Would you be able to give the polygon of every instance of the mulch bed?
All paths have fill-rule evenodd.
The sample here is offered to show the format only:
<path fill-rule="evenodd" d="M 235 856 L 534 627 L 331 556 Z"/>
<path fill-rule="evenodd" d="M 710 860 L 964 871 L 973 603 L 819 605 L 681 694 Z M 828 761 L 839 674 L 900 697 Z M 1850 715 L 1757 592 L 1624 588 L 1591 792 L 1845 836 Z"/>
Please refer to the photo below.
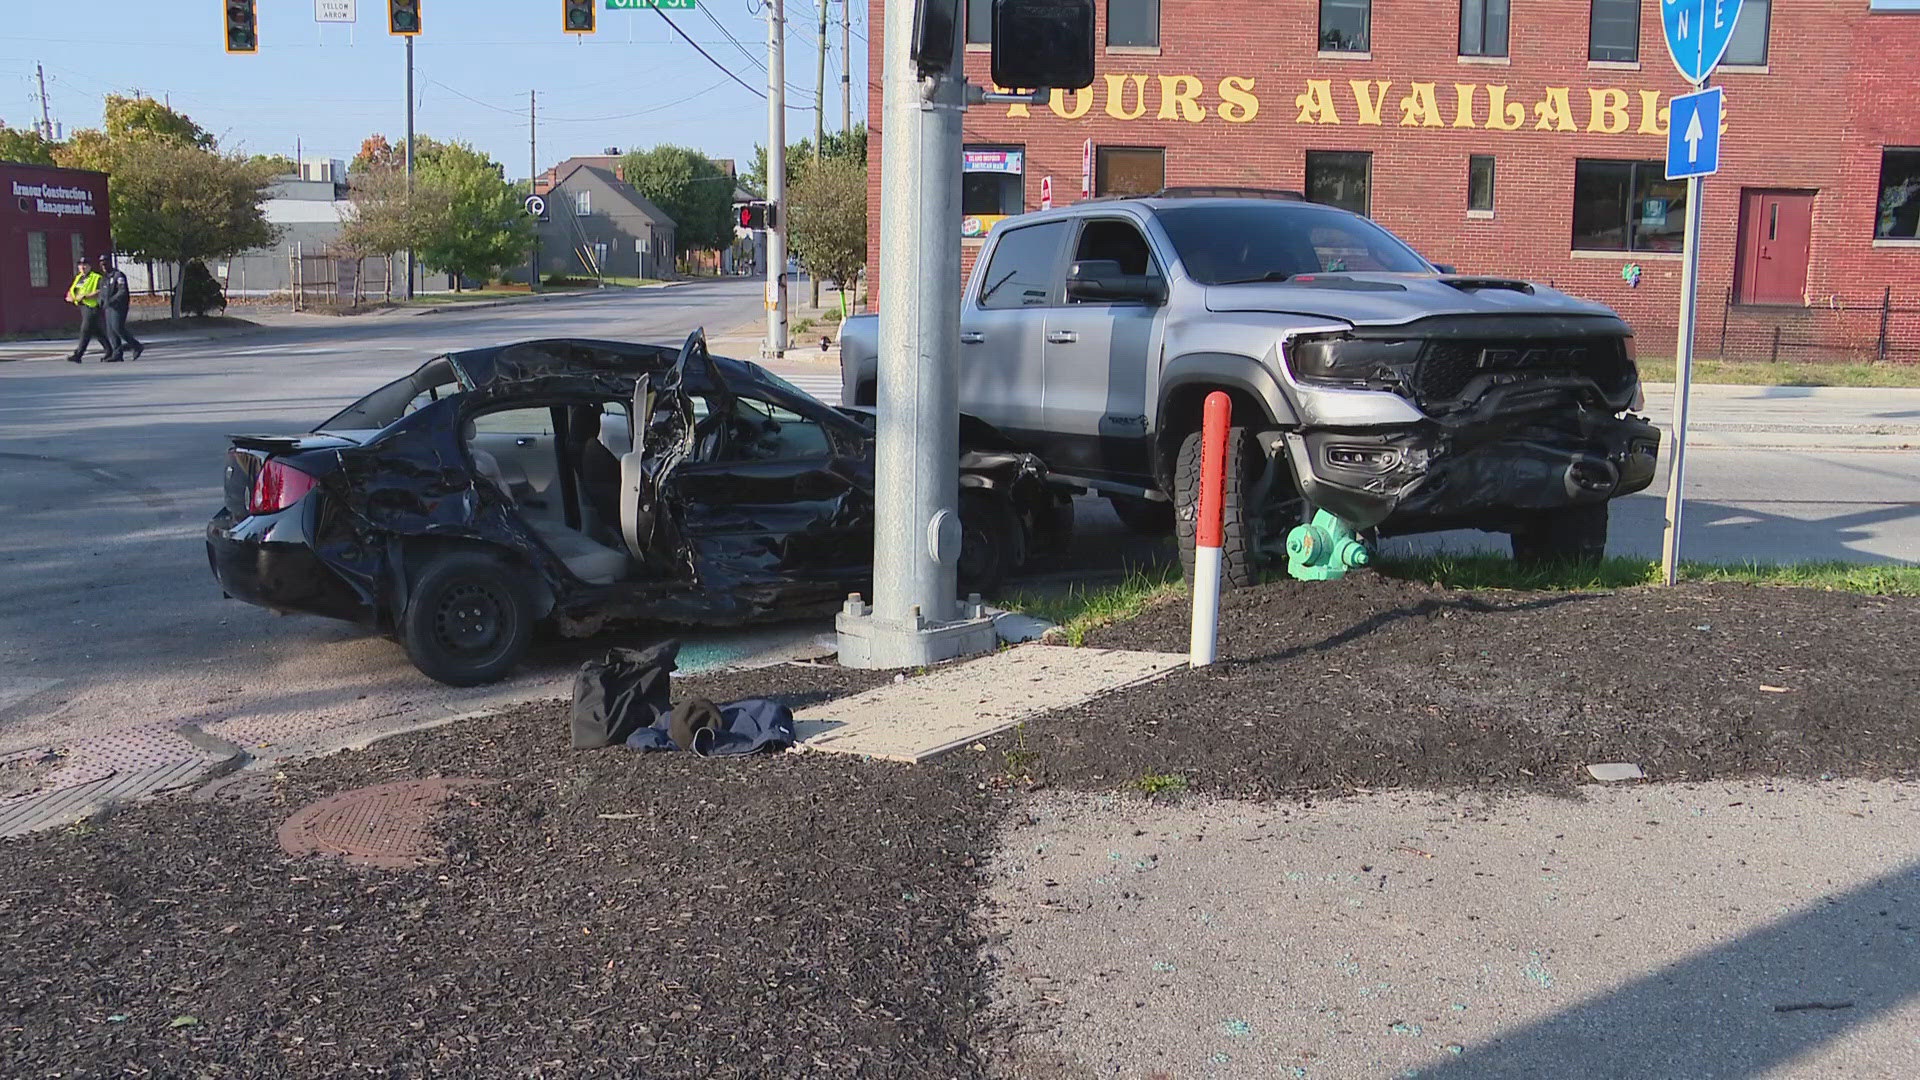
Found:
<path fill-rule="evenodd" d="M 0 1075 L 736 1077 L 840 1076 L 959 1077 L 981 1075 L 973 1027 L 984 992 L 971 916 L 1003 796 L 951 771 L 797 754 L 733 760 L 568 749 L 564 706 L 545 702 L 443 731 L 398 738 L 291 769 L 271 801 L 230 806 L 178 798 L 133 808 L 88 828 L 0 844 Z M 421 870 L 373 870 L 284 854 L 273 830 L 298 806 L 349 788 L 433 775 L 495 778 L 489 787 L 459 791 L 441 829 L 446 861 Z M 860 690 L 885 677 L 827 667 L 784 667 L 681 681 L 675 690 L 715 699 L 773 696 L 796 706 Z"/>
<path fill-rule="evenodd" d="M 1486 785 L 1561 788 L 1588 781 L 1587 763 L 1633 761 L 1659 781 L 1744 777 L 1915 776 L 1920 768 L 1920 666 L 1906 660 L 1920 636 L 1920 600 L 1722 584 L 1581 594 L 1463 593 L 1366 573 L 1335 584 L 1283 581 L 1227 595 L 1221 608 L 1221 663 L 1102 699 L 1028 727 L 1023 746 L 1047 781 L 1092 788 L 1138 786 L 1143 776 L 1180 776 L 1195 790 L 1246 797 L 1294 796 L 1387 787 L 1459 788 Z M 1174 603 L 1089 635 L 1088 645 L 1185 652 L 1189 609 Z"/>
<path fill-rule="evenodd" d="M 1301 797 L 1394 786 L 1570 789 L 1589 762 L 1637 761 L 1656 779 L 1750 776 L 1910 776 L 1920 772 L 1920 668 L 1904 661 L 1920 629 L 1920 601 L 1733 586 L 1630 590 L 1609 594 L 1468 594 L 1360 573 L 1339 584 L 1277 583 L 1230 595 L 1222 607 L 1222 664 L 1115 694 L 917 768 L 806 753 L 729 761 L 568 748 L 564 704 L 542 703 L 290 768 L 266 802 L 231 804 L 174 798 L 132 808 L 91 826 L 0 845 L 0 1076 L 311 1076 L 982 1077 L 995 1071 L 977 913 L 987 858 L 1016 793 L 1046 783 L 1096 790 L 1179 789 L 1255 797 Z M 422 869 L 377 870 L 284 854 L 273 834 L 296 808 L 349 789 L 435 775 L 493 780 L 458 792 L 436 833 L 442 861 Z M 789 666 L 683 680 L 675 690 L 720 700 L 769 695 L 797 707 L 864 689 L 890 677 L 823 666 Z M 1184 651 L 1188 614 L 1175 604 L 1090 635 L 1094 646 Z"/>

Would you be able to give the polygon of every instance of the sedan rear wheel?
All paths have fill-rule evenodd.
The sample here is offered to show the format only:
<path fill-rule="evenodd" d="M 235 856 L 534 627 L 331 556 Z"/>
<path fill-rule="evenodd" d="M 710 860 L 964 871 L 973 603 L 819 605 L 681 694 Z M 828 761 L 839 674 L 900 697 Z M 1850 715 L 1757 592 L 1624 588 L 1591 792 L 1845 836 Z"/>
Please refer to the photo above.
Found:
<path fill-rule="evenodd" d="M 410 659 L 424 674 L 448 685 L 469 686 L 496 681 L 510 672 L 524 656 L 531 642 L 533 629 L 531 604 L 510 570 L 500 559 L 477 552 L 456 552 L 435 557 L 421 572 L 401 619 L 401 639 Z"/>

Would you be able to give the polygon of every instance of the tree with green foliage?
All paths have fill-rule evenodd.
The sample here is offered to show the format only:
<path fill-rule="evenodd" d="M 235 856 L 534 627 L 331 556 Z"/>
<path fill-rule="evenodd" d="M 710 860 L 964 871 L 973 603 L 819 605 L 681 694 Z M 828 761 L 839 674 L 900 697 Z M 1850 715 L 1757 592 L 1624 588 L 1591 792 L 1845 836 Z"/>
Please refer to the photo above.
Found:
<path fill-rule="evenodd" d="M 31 165 L 55 165 L 53 153 L 55 145 L 33 129 L 13 129 L 0 124 L 0 161 Z"/>
<path fill-rule="evenodd" d="M 865 263 L 867 251 L 867 178 L 865 166 L 850 157 L 826 158 L 804 170 L 788 194 L 790 213 L 788 225 L 793 251 L 817 281 L 823 278 L 838 282 L 844 314 L 848 290 Z"/>
<path fill-rule="evenodd" d="M 419 147 L 415 179 L 416 212 L 426 205 L 426 233 L 415 246 L 424 265 L 455 276 L 457 291 L 461 277 L 484 280 L 523 260 L 533 238 L 533 222 L 523 211 L 519 190 L 504 179 L 502 166 L 465 143 L 451 142 Z"/>
<path fill-rule="evenodd" d="M 148 137 L 210 151 L 217 148 L 215 137 L 185 115 L 158 100 L 140 95 L 130 97 L 110 94 L 104 100 L 105 133 L 108 139 L 117 142 Z"/>
<path fill-rule="evenodd" d="M 439 190 L 418 184 L 413 194 L 408 192 L 403 171 L 390 165 L 353 171 L 350 188 L 351 214 L 344 223 L 338 244 L 348 252 L 360 258 L 380 258 L 386 263 L 386 299 L 391 300 L 394 275 L 394 255 L 400 251 L 424 246 L 433 227 L 443 215 Z"/>
<path fill-rule="evenodd" d="M 830 133 L 823 137 L 821 158 L 854 160 L 864 169 L 867 164 L 867 151 L 868 139 L 865 124 L 854 126 L 850 132 Z M 812 139 L 803 139 L 788 147 L 786 158 L 786 178 L 789 188 L 797 183 L 803 170 L 814 162 Z M 767 152 L 764 146 L 756 145 L 754 166 L 743 179 L 744 187 L 763 193 L 767 190 Z"/>
<path fill-rule="evenodd" d="M 300 171 L 298 165 L 291 157 L 279 154 L 253 154 L 250 161 L 273 176 L 297 175 Z"/>
<path fill-rule="evenodd" d="M 115 146 L 111 181 L 114 236 L 118 250 L 138 257 L 172 262 L 183 268 L 195 260 L 226 258 L 275 242 L 277 230 L 265 220 L 262 205 L 270 174 L 251 162 L 184 142 L 160 138 L 133 138 Z M 181 290 L 174 290 L 173 315 L 181 314 Z"/>
<path fill-rule="evenodd" d="M 710 159 L 693 149 L 663 144 L 650 150 L 630 152 L 621 160 L 625 182 L 662 209 L 675 223 L 676 255 L 695 250 L 724 249 L 732 244 L 734 223 L 732 207 L 733 180 Z"/>

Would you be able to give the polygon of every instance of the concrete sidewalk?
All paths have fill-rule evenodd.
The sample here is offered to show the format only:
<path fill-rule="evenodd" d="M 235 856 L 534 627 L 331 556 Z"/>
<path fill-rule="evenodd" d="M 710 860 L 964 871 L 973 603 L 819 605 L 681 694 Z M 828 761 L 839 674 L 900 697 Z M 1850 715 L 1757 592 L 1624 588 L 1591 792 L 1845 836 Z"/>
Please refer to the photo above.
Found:
<path fill-rule="evenodd" d="M 988 924 L 1004 936 L 989 951 L 997 1016 L 1018 1028 L 1015 1076 L 1533 1080 L 1544 1077 L 1781 1080 L 1809 1077 L 1903 1080 L 1920 1072 L 1920 785 L 1850 781 L 1586 786 L 1577 799 L 1392 793 L 1301 806 L 1043 794 L 1016 812 L 994 866 Z"/>

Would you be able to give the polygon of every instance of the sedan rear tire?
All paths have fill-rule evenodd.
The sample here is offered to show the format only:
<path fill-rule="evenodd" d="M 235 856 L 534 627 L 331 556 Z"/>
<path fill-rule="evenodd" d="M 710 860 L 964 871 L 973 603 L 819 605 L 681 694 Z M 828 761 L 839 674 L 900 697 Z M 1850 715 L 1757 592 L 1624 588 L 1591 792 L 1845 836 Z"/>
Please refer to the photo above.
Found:
<path fill-rule="evenodd" d="M 439 682 L 456 686 L 478 685 L 503 679 L 521 660 L 531 644 L 534 620 L 530 601 L 510 568 L 498 558 L 479 552 L 454 552 L 435 557 L 423 567 L 400 620 L 401 640 L 409 657 L 420 671 Z"/>

